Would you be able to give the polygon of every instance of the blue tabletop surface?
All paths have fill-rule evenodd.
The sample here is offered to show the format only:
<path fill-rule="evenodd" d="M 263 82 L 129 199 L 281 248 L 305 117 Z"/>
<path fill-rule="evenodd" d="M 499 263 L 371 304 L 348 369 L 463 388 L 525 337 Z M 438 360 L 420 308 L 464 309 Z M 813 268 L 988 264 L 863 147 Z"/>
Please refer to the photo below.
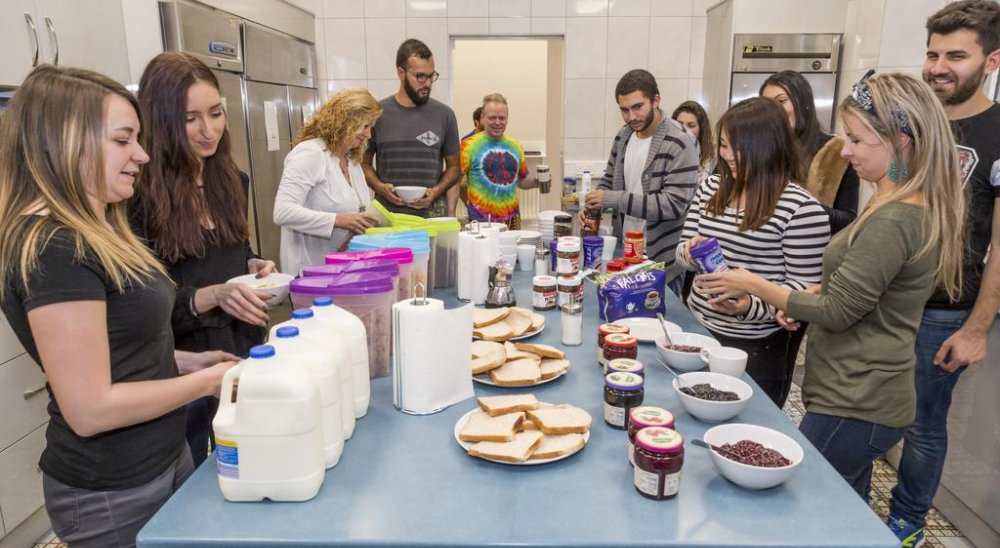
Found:
<path fill-rule="evenodd" d="M 139 547 L 196 546 L 691 546 L 895 547 L 899 541 L 776 407 L 758 391 L 743 413 L 731 421 L 767 425 L 791 436 L 803 446 L 806 456 L 795 476 L 782 486 L 762 491 L 746 491 L 718 475 L 705 450 L 689 444 L 711 426 L 685 414 L 670 385 L 671 375 L 656 365 L 653 345 L 641 344 L 639 358 L 647 365 L 645 404 L 663 407 L 675 413 L 677 430 L 686 438 L 680 495 L 669 501 L 653 501 L 638 495 L 632 484 L 632 469 L 626 459 L 625 432 L 608 427 L 602 420 L 603 384 L 596 358 L 597 306 L 593 285 L 589 283 L 585 300 L 584 345 L 564 348 L 573 365 L 567 376 L 534 388 L 512 389 L 475 385 L 477 396 L 531 391 L 543 402 L 577 404 L 595 417 L 589 443 L 581 452 L 559 462 L 533 466 L 497 464 L 468 456 L 452 437 L 456 420 L 476 405 L 472 398 L 431 416 L 408 416 L 392 408 L 391 378 L 374 379 L 370 411 L 359 423 L 338 465 L 328 471 L 319 495 L 304 503 L 230 503 L 221 496 L 212 459 L 208 459 L 138 534 Z M 667 318 L 689 331 L 705 332 L 669 291 Z M 545 330 L 531 341 L 560 346 L 559 312 L 548 311 Z M 518 272 L 515 277 L 519 304 L 530 305 L 530 275 Z M 449 307 L 457 304 L 453 289 L 436 291 Z"/>

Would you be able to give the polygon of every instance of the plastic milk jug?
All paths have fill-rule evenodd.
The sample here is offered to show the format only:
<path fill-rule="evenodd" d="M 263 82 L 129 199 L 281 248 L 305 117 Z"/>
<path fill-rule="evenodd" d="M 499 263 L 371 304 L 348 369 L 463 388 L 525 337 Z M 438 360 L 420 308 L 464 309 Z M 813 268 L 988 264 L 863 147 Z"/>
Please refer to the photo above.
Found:
<path fill-rule="evenodd" d="M 220 486 L 223 496 L 229 501 L 259 501 L 265 498 L 275 501 L 305 501 L 315 496 L 323 483 L 325 473 L 320 389 L 313 374 L 304 368 L 285 361 L 272 346 L 263 345 L 251 348 L 249 358 L 227 371 L 223 379 L 219 408 L 213 420 L 216 445 L 215 455 Z"/>
<path fill-rule="evenodd" d="M 313 299 L 312 309 L 316 319 L 326 326 L 326 333 L 339 336 L 345 341 L 348 348 L 352 366 L 350 375 L 353 381 L 354 413 L 355 418 L 362 418 L 367 412 L 370 401 L 370 382 L 369 378 L 367 336 L 365 326 L 359 318 L 350 312 L 333 304 L 333 299 L 329 297 L 318 297 Z"/>
<path fill-rule="evenodd" d="M 350 364 L 339 364 L 329 359 L 323 353 L 315 352 L 313 347 L 301 337 L 297 327 L 285 326 L 276 330 L 277 338 L 271 342 L 282 361 L 306 368 L 314 374 L 319 385 L 322 409 L 323 439 L 326 469 L 336 465 L 342 455 L 344 447 L 344 440 L 342 416 L 340 368 Z"/>
<path fill-rule="evenodd" d="M 322 352 L 333 362 L 337 364 L 350 364 L 350 352 L 342 337 L 332 336 L 324 329 L 325 324 L 316 318 L 312 310 L 308 308 L 294 309 L 288 321 L 275 325 L 270 332 L 269 340 L 277 340 L 277 329 L 288 326 L 293 326 L 299 328 L 299 333 L 308 348 L 312 348 L 314 352 Z M 345 440 L 350 439 L 354 431 L 356 420 L 354 410 L 354 402 L 352 368 L 348 365 L 340 368 L 338 372 L 341 382 L 341 396 L 343 432 Z"/>

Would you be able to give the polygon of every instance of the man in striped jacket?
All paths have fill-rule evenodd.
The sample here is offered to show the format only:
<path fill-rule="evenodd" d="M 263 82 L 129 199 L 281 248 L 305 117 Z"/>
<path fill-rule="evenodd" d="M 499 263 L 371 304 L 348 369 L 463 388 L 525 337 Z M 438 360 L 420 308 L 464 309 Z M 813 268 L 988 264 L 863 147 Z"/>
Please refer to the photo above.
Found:
<path fill-rule="evenodd" d="M 674 264 L 675 249 L 680 237 L 686 213 L 696 188 L 699 163 L 699 151 L 696 139 L 678 123 L 664 116 L 659 108 L 660 98 L 655 78 L 647 70 L 635 69 L 626 73 L 619 81 L 615 90 L 615 97 L 625 124 L 615 137 L 605 173 L 596 188 L 585 196 L 586 207 L 614 208 L 619 215 L 622 235 L 629 230 L 645 231 L 647 256 L 654 261 L 667 263 L 668 286 L 678 295 L 683 283 L 682 268 Z"/>

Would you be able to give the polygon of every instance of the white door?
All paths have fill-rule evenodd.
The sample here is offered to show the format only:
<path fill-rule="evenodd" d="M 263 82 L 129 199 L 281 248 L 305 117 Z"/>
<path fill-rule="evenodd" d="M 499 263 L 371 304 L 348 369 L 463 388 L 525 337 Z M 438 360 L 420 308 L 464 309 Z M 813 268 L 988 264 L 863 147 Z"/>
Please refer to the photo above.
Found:
<path fill-rule="evenodd" d="M 41 34 L 36 34 L 33 29 L 41 30 L 34 9 L 34 2 L 30 0 L 5 0 L 0 6 L 0 34 L 3 38 L 3 52 L 0 56 L 0 86 L 18 86 L 31 70 L 38 51 L 38 44 Z"/>
<path fill-rule="evenodd" d="M 59 65 L 90 69 L 104 74 L 124 84 L 129 81 L 129 69 L 125 30 L 121 0 L 36 0 L 37 25 L 43 61 Z"/>

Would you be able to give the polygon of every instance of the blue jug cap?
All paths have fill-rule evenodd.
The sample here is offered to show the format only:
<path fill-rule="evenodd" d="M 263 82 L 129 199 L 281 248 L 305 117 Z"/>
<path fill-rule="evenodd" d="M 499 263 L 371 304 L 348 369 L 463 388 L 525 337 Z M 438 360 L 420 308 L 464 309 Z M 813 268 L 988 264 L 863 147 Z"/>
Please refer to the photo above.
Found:
<path fill-rule="evenodd" d="M 295 337 L 299 335 L 299 329 L 294 326 L 285 326 L 277 329 L 275 333 L 278 338 L 290 338 Z"/>
<path fill-rule="evenodd" d="M 315 297 L 312 302 L 313 306 L 318 306 L 322 307 L 329 306 L 333 305 L 333 299 L 330 297 Z"/>
<path fill-rule="evenodd" d="M 306 308 L 300 308 L 292 311 L 291 317 L 294 319 L 305 319 L 310 318 L 314 316 L 313 310 Z"/>
<path fill-rule="evenodd" d="M 275 350 L 273 346 L 267 345 L 259 345 L 251 348 L 249 354 L 250 358 L 257 359 L 273 357 L 275 354 Z"/>

